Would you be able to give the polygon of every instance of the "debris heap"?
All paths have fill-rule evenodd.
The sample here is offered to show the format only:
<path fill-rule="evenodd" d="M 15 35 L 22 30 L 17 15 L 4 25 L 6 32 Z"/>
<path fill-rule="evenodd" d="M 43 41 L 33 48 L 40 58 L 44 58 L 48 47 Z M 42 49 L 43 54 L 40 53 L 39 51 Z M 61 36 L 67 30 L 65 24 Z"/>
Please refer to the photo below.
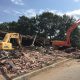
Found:
<path fill-rule="evenodd" d="M 31 71 L 39 69 L 54 63 L 55 62 L 59 60 L 61 60 L 67 57 L 72 57 L 76 56 L 76 53 L 78 52 L 70 53 L 65 53 L 64 51 L 54 50 L 55 51 L 52 50 L 45 53 L 44 54 L 41 50 L 41 52 L 37 50 L 32 50 L 24 49 L 20 51 L 18 51 L 18 50 L 13 53 L 14 56 L 14 53 L 17 54 L 17 58 L 8 58 L 0 60 L 0 69 L 4 71 L 3 72 L 9 76 L 9 78 L 17 77 L 17 76 L 27 73 L 31 72 Z M 79 51 L 77 55 L 79 55 L 80 57 L 80 53 Z M 46 51 L 45 49 L 44 52 Z M 9 53 L 10 55 L 10 52 Z"/>

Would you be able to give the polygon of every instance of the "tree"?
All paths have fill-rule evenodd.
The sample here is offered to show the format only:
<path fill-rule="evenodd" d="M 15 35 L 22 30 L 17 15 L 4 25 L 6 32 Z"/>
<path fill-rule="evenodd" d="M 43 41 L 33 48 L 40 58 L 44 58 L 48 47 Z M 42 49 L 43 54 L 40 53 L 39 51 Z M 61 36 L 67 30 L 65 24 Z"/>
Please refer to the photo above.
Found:
<path fill-rule="evenodd" d="M 30 35 L 32 36 L 36 34 L 36 31 L 39 31 L 37 29 L 38 25 L 36 21 L 37 21 L 36 17 L 32 17 L 31 19 L 30 17 Z"/>
<path fill-rule="evenodd" d="M 47 36 L 52 36 L 51 35 L 50 31 L 53 25 L 53 13 L 49 12 L 45 12 L 40 15 L 39 16 L 39 22 L 40 32 L 43 33 L 44 37 L 47 38 L 49 37 Z M 52 37 L 50 37 L 50 38 L 51 38 Z"/>
<path fill-rule="evenodd" d="M 7 22 L 3 22 L 5 23 L 1 23 L 0 26 L 0 30 L 4 31 L 8 31 L 9 27 Z"/>
<path fill-rule="evenodd" d="M 59 24 L 58 26 L 57 24 L 59 32 L 58 33 L 56 37 L 55 38 L 55 39 L 64 40 L 65 40 L 66 36 L 66 33 L 69 28 L 70 28 L 72 23 L 74 23 L 74 19 L 72 17 L 65 15 L 63 15 L 62 18 L 60 18 L 58 22 Z M 60 22 L 59 23 L 59 21 L 60 21 Z"/>
<path fill-rule="evenodd" d="M 24 16 L 20 16 L 17 22 L 14 21 L 10 22 L 5 22 L 1 24 L 0 25 L 0 30 L 11 32 L 17 32 L 24 35 L 29 35 L 33 36 L 38 35 L 36 36 L 39 40 L 40 37 L 44 38 L 44 41 L 43 41 L 45 44 L 45 40 L 49 38 L 51 39 L 49 39 L 51 42 L 52 38 L 54 40 L 64 40 L 66 39 L 66 35 L 65 35 L 67 30 L 69 29 L 71 25 L 75 20 L 74 18 L 66 15 L 61 16 L 56 14 L 54 14 L 50 12 L 43 12 L 42 14 L 38 15 L 37 15 L 34 17 L 29 18 L 29 17 Z M 79 38 L 78 36 L 80 32 L 78 28 L 76 28 L 72 33 L 70 38 L 71 38 L 72 45 L 77 39 L 79 42 Z M 76 36 L 78 37 L 75 37 Z"/>
<path fill-rule="evenodd" d="M 9 29 L 7 30 L 10 32 L 17 32 L 17 28 L 18 26 L 17 22 L 13 21 L 11 22 L 9 22 L 8 25 Z"/>
<path fill-rule="evenodd" d="M 25 35 L 29 35 L 30 31 L 30 21 L 28 17 L 22 16 L 21 17 L 20 16 L 18 20 L 17 24 L 18 22 L 17 32 L 18 32 Z"/>

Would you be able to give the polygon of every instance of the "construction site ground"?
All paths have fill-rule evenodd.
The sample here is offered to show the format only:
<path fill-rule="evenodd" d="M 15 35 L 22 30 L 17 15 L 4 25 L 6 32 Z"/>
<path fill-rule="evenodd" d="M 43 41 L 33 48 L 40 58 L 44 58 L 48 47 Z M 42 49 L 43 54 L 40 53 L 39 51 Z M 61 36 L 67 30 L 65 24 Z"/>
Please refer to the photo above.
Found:
<path fill-rule="evenodd" d="M 69 61 L 54 68 L 52 68 L 46 71 L 42 72 L 35 76 L 29 79 L 32 80 L 80 80 L 80 60 L 71 60 Z"/>
<path fill-rule="evenodd" d="M 8 54 L 13 54 L 14 57 L 10 58 L 8 58 L 0 59 L 0 71 L 1 77 L 6 79 L 8 80 L 12 80 L 12 79 L 17 77 L 31 72 L 36 70 L 41 69 L 52 64 L 56 63 L 56 62 L 71 58 L 73 59 L 74 58 L 80 58 L 80 51 L 78 50 L 74 52 L 68 53 L 64 52 L 64 51 L 49 49 L 44 48 L 40 47 L 36 48 L 24 48 L 21 50 L 14 50 L 16 51 L 11 53 L 11 52 L 4 51 L 2 52 Z M 37 77 L 35 77 L 30 80 L 38 80 Z M 73 61 L 72 60 L 72 64 L 73 62 L 75 63 L 77 62 Z M 38 79 L 41 80 L 45 80 L 45 78 L 43 79 Z M 44 73 L 45 74 L 44 76 L 48 75 Z"/>

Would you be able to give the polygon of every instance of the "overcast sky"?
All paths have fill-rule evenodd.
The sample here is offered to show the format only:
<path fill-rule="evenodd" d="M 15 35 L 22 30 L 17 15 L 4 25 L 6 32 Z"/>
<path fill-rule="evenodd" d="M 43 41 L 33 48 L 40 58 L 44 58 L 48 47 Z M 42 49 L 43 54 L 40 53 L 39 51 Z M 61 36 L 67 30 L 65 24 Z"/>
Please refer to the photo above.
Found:
<path fill-rule="evenodd" d="M 14 21 L 18 20 L 19 16 L 25 15 L 26 16 L 31 17 L 37 15 L 35 14 L 40 14 L 45 11 L 49 11 L 55 13 L 59 15 L 68 14 L 66 15 L 74 16 L 77 20 L 80 16 L 80 0 L 0 0 L 0 22 L 6 22 L 13 21 L 14 19 Z"/>

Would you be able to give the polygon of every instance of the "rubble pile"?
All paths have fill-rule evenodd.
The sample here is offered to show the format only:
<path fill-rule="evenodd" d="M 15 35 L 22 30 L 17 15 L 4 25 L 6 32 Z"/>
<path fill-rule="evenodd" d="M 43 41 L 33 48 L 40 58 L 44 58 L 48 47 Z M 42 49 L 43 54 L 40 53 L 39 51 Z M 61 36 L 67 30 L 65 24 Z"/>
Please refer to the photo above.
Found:
<path fill-rule="evenodd" d="M 7 75 L 11 78 L 18 76 L 23 74 L 28 73 L 34 70 L 42 68 L 51 64 L 55 62 L 56 61 L 61 60 L 67 57 L 71 57 L 77 54 L 75 53 L 77 52 L 71 53 L 65 53 L 64 51 L 54 50 L 55 51 L 51 50 L 53 51 L 48 51 L 48 53 L 41 53 L 40 51 L 34 50 L 29 50 L 25 49 L 21 51 L 16 50 L 18 51 L 15 51 L 15 55 L 16 54 L 18 53 L 19 55 L 17 56 L 20 56 L 16 58 L 4 59 L 0 61 L 0 68 L 2 68 Z M 80 52 L 77 53 L 80 55 Z"/>
<path fill-rule="evenodd" d="M 53 55 L 59 57 L 57 58 L 61 57 L 62 59 L 62 57 L 71 58 L 80 59 L 80 50 L 78 50 L 68 53 L 62 50 L 63 51 L 59 50 L 54 50 L 53 54 L 55 54 Z"/>
<path fill-rule="evenodd" d="M 6 74 L 7 74 L 11 77 L 21 75 L 25 73 L 28 73 L 34 70 L 42 68 L 51 64 L 55 62 L 55 58 L 57 60 L 60 58 L 55 56 L 57 55 L 51 54 L 45 54 L 38 52 L 40 51 L 34 51 L 36 50 L 33 51 L 28 50 L 20 52 L 21 55 L 22 53 L 22 56 L 21 56 L 16 59 L 15 58 L 9 59 L 5 59 L 0 61 L 1 66 L 0 67 L 2 67 Z M 19 54 L 19 52 L 17 53 Z"/>

